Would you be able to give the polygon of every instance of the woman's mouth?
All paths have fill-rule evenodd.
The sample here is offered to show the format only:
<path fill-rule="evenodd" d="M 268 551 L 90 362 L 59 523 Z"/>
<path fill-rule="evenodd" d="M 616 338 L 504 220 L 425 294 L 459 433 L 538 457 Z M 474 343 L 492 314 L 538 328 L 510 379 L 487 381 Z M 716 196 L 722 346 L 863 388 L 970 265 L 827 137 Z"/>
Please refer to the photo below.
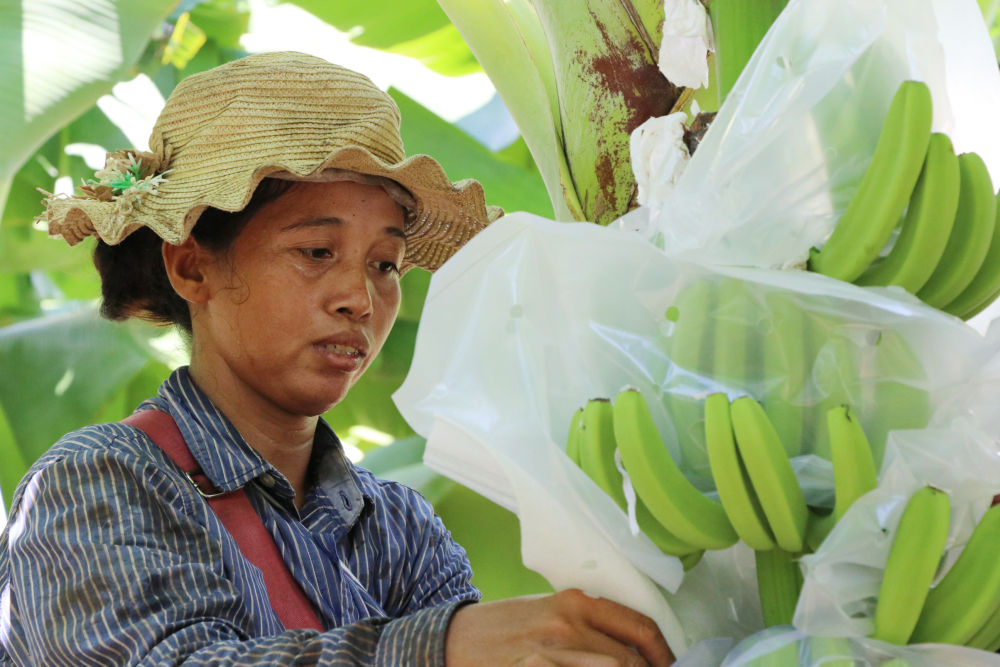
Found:
<path fill-rule="evenodd" d="M 315 346 L 326 365 L 334 370 L 342 372 L 356 372 L 362 367 L 365 357 L 364 351 L 351 345 L 341 344 L 320 343 Z"/>
<path fill-rule="evenodd" d="M 328 344 L 323 346 L 325 349 L 338 355 L 353 356 L 358 358 L 363 357 L 363 353 L 359 349 L 346 345 Z"/>

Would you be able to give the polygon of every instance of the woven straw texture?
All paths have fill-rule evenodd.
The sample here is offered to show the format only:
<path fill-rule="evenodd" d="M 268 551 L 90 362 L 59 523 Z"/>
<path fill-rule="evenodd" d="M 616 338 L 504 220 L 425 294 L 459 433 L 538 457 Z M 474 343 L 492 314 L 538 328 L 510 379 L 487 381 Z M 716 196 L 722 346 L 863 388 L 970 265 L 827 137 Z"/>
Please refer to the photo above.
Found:
<path fill-rule="evenodd" d="M 141 225 L 148 226 L 169 243 L 183 243 L 206 206 L 234 212 L 245 207 L 260 180 L 279 171 L 306 178 L 330 167 L 391 178 L 411 193 L 417 205 L 406 221 L 407 251 L 402 270 L 417 266 L 433 271 L 502 211 L 486 206 L 481 185 L 473 180 L 451 182 L 438 162 L 425 154 L 406 157 L 399 132 L 400 112 L 392 99 L 361 74 L 304 54 L 285 52 L 249 56 L 183 79 L 170 96 L 155 125 L 149 142 L 151 153 L 123 152 L 109 154 L 109 164 L 139 156 L 148 176 L 157 175 L 155 187 L 116 193 L 85 192 L 73 197 L 48 197 L 44 219 L 51 234 L 74 244 L 91 234 L 115 245 Z"/>

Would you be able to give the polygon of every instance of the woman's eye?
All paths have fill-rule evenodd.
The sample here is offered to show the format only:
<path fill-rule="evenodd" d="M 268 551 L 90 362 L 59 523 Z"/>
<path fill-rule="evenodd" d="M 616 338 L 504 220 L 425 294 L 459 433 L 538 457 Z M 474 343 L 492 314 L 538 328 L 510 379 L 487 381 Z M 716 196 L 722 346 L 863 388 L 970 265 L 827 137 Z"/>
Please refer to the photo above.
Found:
<path fill-rule="evenodd" d="M 328 248 L 316 247 L 318 248 L 302 248 L 298 250 L 309 259 L 316 260 L 327 259 L 333 256 L 331 252 Z"/>
<path fill-rule="evenodd" d="M 388 261 L 381 261 L 377 263 L 378 270 L 383 273 L 392 274 L 398 274 L 399 270 L 398 266 L 394 262 Z"/>

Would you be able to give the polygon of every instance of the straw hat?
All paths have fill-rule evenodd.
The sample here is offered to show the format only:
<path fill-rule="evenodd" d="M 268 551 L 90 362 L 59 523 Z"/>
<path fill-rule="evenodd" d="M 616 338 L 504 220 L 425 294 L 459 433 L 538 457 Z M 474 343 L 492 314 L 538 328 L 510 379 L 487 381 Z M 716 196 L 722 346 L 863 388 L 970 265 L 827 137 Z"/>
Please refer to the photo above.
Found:
<path fill-rule="evenodd" d="M 417 266 L 434 271 L 477 232 L 503 213 L 500 209 L 485 206 L 482 185 L 469 179 L 451 183 L 438 161 L 424 154 L 406 157 L 399 132 L 400 114 L 395 102 L 363 75 L 312 56 L 288 51 L 248 56 L 183 79 L 174 90 L 156 122 L 149 141 L 151 152 L 121 151 L 108 154 L 106 166 L 73 197 L 48 195 L 45 212 L 37 219 L 47 223 L 49 234 L 73 244 L 92 234 L 113 245 L 144 224 L 173 245 L 184 242 L 206 206 L 233 212 L 245 207 L 260 180 L 269 176 L 307 180 L 339 180 L 351 172 L 401 184 L 409 212 L 405 228 L 408 242 L 402 270 Z"/>

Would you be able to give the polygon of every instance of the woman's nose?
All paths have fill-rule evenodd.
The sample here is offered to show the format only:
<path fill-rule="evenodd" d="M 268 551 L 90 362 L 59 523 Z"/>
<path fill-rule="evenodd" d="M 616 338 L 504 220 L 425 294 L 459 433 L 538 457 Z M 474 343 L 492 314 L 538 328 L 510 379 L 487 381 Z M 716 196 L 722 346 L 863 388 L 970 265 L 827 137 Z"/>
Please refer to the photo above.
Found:
<path fill-rule="evenodd" d="M 352 269 L 334 277 L 327 309 L 331 312 L 337 312 L 356 320 L 362 320 L 371 316 L 373 309 L 373 285 L 365 274 L 363 269 Z"/>

